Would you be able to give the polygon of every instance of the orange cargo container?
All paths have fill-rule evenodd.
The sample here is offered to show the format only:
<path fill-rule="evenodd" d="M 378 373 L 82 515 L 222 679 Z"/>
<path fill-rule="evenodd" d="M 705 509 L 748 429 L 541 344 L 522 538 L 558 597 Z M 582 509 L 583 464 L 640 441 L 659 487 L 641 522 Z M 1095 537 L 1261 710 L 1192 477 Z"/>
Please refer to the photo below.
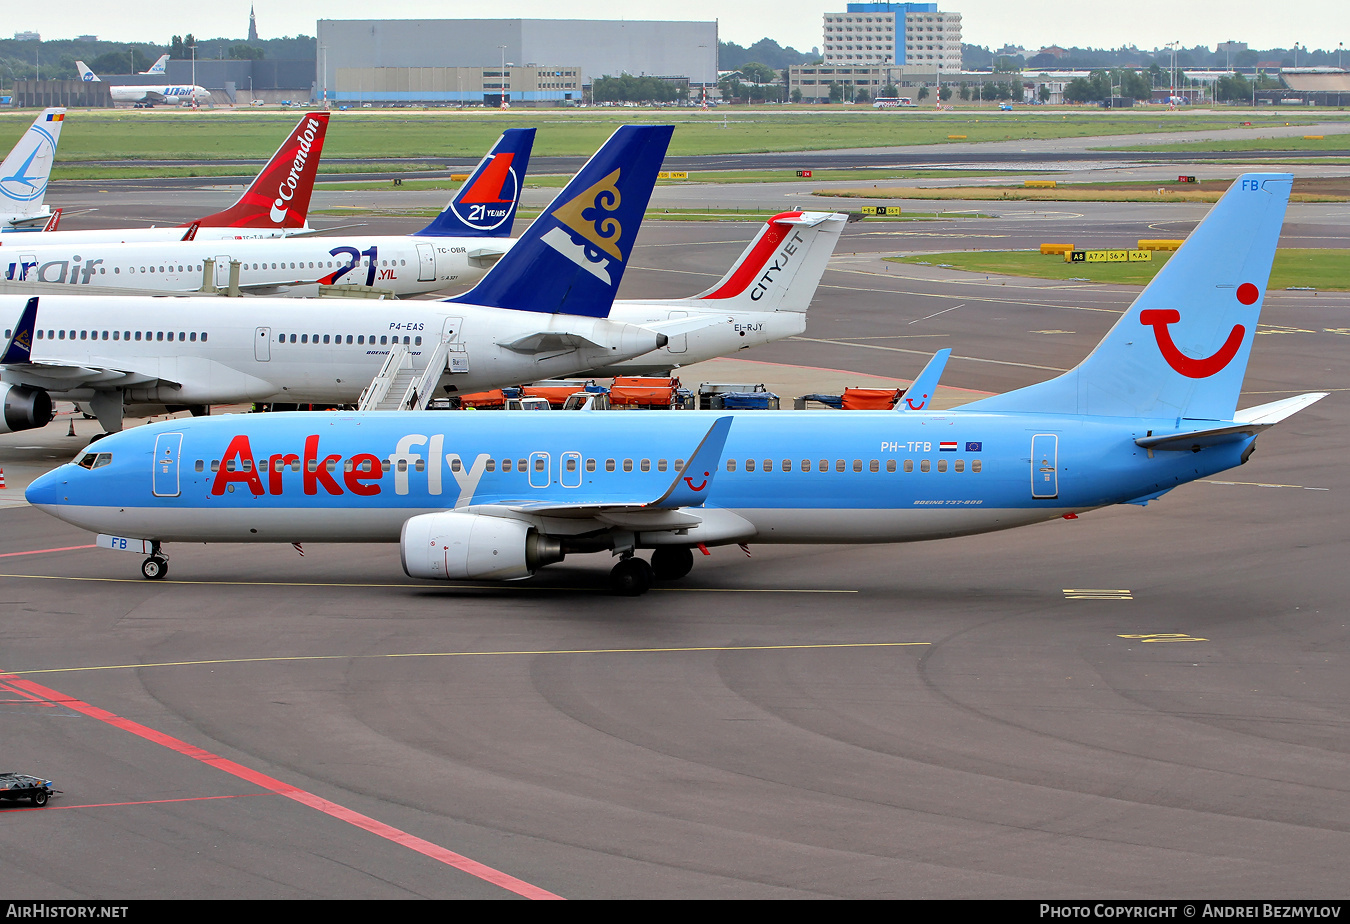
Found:
<path fill-rule="evenodd" d="M 467 408 L 498 409 L 505 407 L 506 401 L 503 390 L 498 389 L 484 392 L 460 395 L 460 407 Z"/>
<path fill-rule="evenodd" d="M 611 404 L 617 406 L 670 407 L 674 400 L 674 395 L 680 384 L 678 378 L 634 377 L 616 376 L 610 391 Z"/>
<path fill-rule="evenodd" d="M 542 397 L 549 401 L 550 405 L 553 409 L 561 409 L 569 396 L 583 390 L 585 386 L 569 386 L 527 386 L 522 389 L 522 396 L 527 397 Z"/>
<path fill-rule="evenodd" d="M 846 388 L 842 395 L 842 410 L 884 410 L 893 409 L 903 393 L 903 389 L 884 389 Z"/>

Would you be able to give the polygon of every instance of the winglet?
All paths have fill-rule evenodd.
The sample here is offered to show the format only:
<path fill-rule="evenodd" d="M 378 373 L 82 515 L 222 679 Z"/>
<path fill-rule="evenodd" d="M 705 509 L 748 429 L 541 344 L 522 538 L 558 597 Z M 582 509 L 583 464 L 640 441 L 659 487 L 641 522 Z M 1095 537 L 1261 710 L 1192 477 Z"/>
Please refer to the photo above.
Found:
<path fill-rule="evenodd" d="M 536 131 L 532 128 L 518 128 L 505 131 L 444 209 L 428 226 L 414 233 L 415 236 L 440 237 L 505 237 L 510 235 L 531 153 Z"/>
<path fill-rule="evenodd" d="M 36 326 L 36 314 L 39 298 L 34 296 L 28 300 L 11 337 L 0 359 L 0 364 L 17 364 L 30 362 L 33 339 Z"/>
<path fill-rule="evenodd" d="M 895 407 L 898 412 L 927 410 L 932 397 L 935 393 L 938 382 L 952 351 L 949 347 L 936 352 L 906 391 Z"/>
<path fill-rule="evenodd" d="M 328 111 L 307 112 L 237 202 L 228 209 L 197 219 L 196 224 L 205 227 L 264 228 L 276 230 L 300 228 L 307 226 L 307 215 L 314 183 L 329 121 Z M 188 227 L 194 223 L 189 222 L 180 227 Z"/>
<path fill-rule="evenodd" d="M 622 125 L 473 289 L 446 302 L 540 312 L 602 317 L 608 316 L 673 131 L 673 126 Z"/>
<path fill-rule="evenodd" d="M 668 509 L 703 505 L 721 462 L 721 457 L 733 418 L 729 416 L 717 419 L 681 470 L 677 474 L 670 487 L 661 498 L 647 505 L 647 509 Z"/>

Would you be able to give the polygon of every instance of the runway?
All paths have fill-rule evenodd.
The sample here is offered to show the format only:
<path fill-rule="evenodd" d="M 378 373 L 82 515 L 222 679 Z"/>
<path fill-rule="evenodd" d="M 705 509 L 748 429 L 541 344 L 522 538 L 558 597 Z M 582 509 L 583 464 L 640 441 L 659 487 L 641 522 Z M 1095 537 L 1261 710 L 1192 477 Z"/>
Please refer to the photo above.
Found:
<path fill-rule="evenodd" d="M 600 591 L 609 558 L 577 555 L 520 585 L 438 586 L 404 578 L 395 546 L 173 546 L 168 580 L 140 580 L 137 557 L 88 547 L 94 538 L 25 506 L 0 507 L 0 705 L 9 770 L 45 774 L 63 791 L 46 809 L 4 808 L 2 884 L 44 898 L 677 898 L 1343 898 L 1350 845 L 1346 555 L 1350 292 L 1270 292 L 1245 383 L 1243 407 L 1313 390 L 1333 395 L 1260 437 L 1250 463 L 1139 507 L 1119 507 L 1006 533 L 903 546 L 713 548 L 684 581 L 633 600 Z M 812 308 L 806 335 L 738 354 L 735 360 L 861 376 L 912 377 L 936 348 L 953 347 L 945 385 L 998 393 L 1052 376 L 1085 356 L 1137 293 L 1129 287 L 982 276 L 881 261 L 888 254 L 1036 246 L 1048 234 L 1096 245 L 1189 231 L 1206 206 L 1019 203 L 993 217 L 849 225 Z M 710 285 L 756 228 L 752 223 L 650 222 L 643 228 L 621 296 L 681 296 Z M 0 464 L 40 470 L 84 444 L 61 421 L 43 431 L 0 436 Z M 1284 244 L 1346 247 L 1345 206 L 1293 205 Z M 200 212 L 213 194 L 191 192 L 165 212 Z"/>

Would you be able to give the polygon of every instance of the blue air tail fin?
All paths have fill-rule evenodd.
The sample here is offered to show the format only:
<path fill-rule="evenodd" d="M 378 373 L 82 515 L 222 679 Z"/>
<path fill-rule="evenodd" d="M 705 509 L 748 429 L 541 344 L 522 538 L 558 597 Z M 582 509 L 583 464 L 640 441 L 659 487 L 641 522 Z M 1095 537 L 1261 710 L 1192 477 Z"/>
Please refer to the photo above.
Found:
<path fill-rule="evenodd" d="M 30 361 L 36 323 L 36 313 L 39 301 L 38 297 L 33 297 L 28 300 L 10 339 L 0 357 L 0 364 L 24 364 Z"/>
<path fill-rule="evenodd" d="M 441 213 L 427 227 L 413 233 L 418 236 L 445 237 L 505 237 L 510 235 L 528 165 L 536 130 L 530 129 L 507 129 Z"/>
<path fill-rule="evenodd" d="M 899 411 L 921 411 L 929 408 L 939 380 L 952 351 L 949 347 L 935 353 L 897 403 L 894 408 Z"/>
<path fill-rule="evenodd" d="M 8 212 L 13 226 L 30 225 L 39 222 L 44 224 L 51 212 L 43 204 L 66 110 L 62 108 L 49 108 L 42 112 L 0 165 L 0 211 Z"/>
<path fill-rule="evenodd" d="M 471 291 L 446 301 L 509 309 L 601 317 L 608 316 L 673 131 L 673 126 L 626 126 L 620 127 L 507 252 Z"/>
<path fill-rule="evenodd" d="M 1237 180 L 1088 357 L 1075 368 L 1055 379 L 965 405 L 964 409 L 1122 417 L 1230 420 L 1235 411 L 1292 185 L 1291 174 L 1245 174 Z"/>

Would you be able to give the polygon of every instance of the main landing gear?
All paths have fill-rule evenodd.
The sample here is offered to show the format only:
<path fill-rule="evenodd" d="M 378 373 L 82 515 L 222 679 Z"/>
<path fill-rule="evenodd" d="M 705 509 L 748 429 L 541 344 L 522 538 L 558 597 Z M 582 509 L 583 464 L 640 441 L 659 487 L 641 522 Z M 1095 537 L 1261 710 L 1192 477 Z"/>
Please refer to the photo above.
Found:
<path fill-rule="evenodd" d="M 692 570 L 693 556 L 690 548 L 674 546 L 660 546 L 653 552 L 650 564 L 629 552 L 614 566 L 609 576 L 610 585 L 616 594 L 627 596 L 639 596 L 647 592 L 656 581 L 673 581 L 684 577 Z"/>
<path fill-rule="evenodd" d="M 167 574 L 168 568 L 167 556 L 162 554 L 159 543 L 155 542 L 152 546 L 151 555 L 143 561 L 141 568 L 143 576 L 149 580 L 160 580 Z"/>

